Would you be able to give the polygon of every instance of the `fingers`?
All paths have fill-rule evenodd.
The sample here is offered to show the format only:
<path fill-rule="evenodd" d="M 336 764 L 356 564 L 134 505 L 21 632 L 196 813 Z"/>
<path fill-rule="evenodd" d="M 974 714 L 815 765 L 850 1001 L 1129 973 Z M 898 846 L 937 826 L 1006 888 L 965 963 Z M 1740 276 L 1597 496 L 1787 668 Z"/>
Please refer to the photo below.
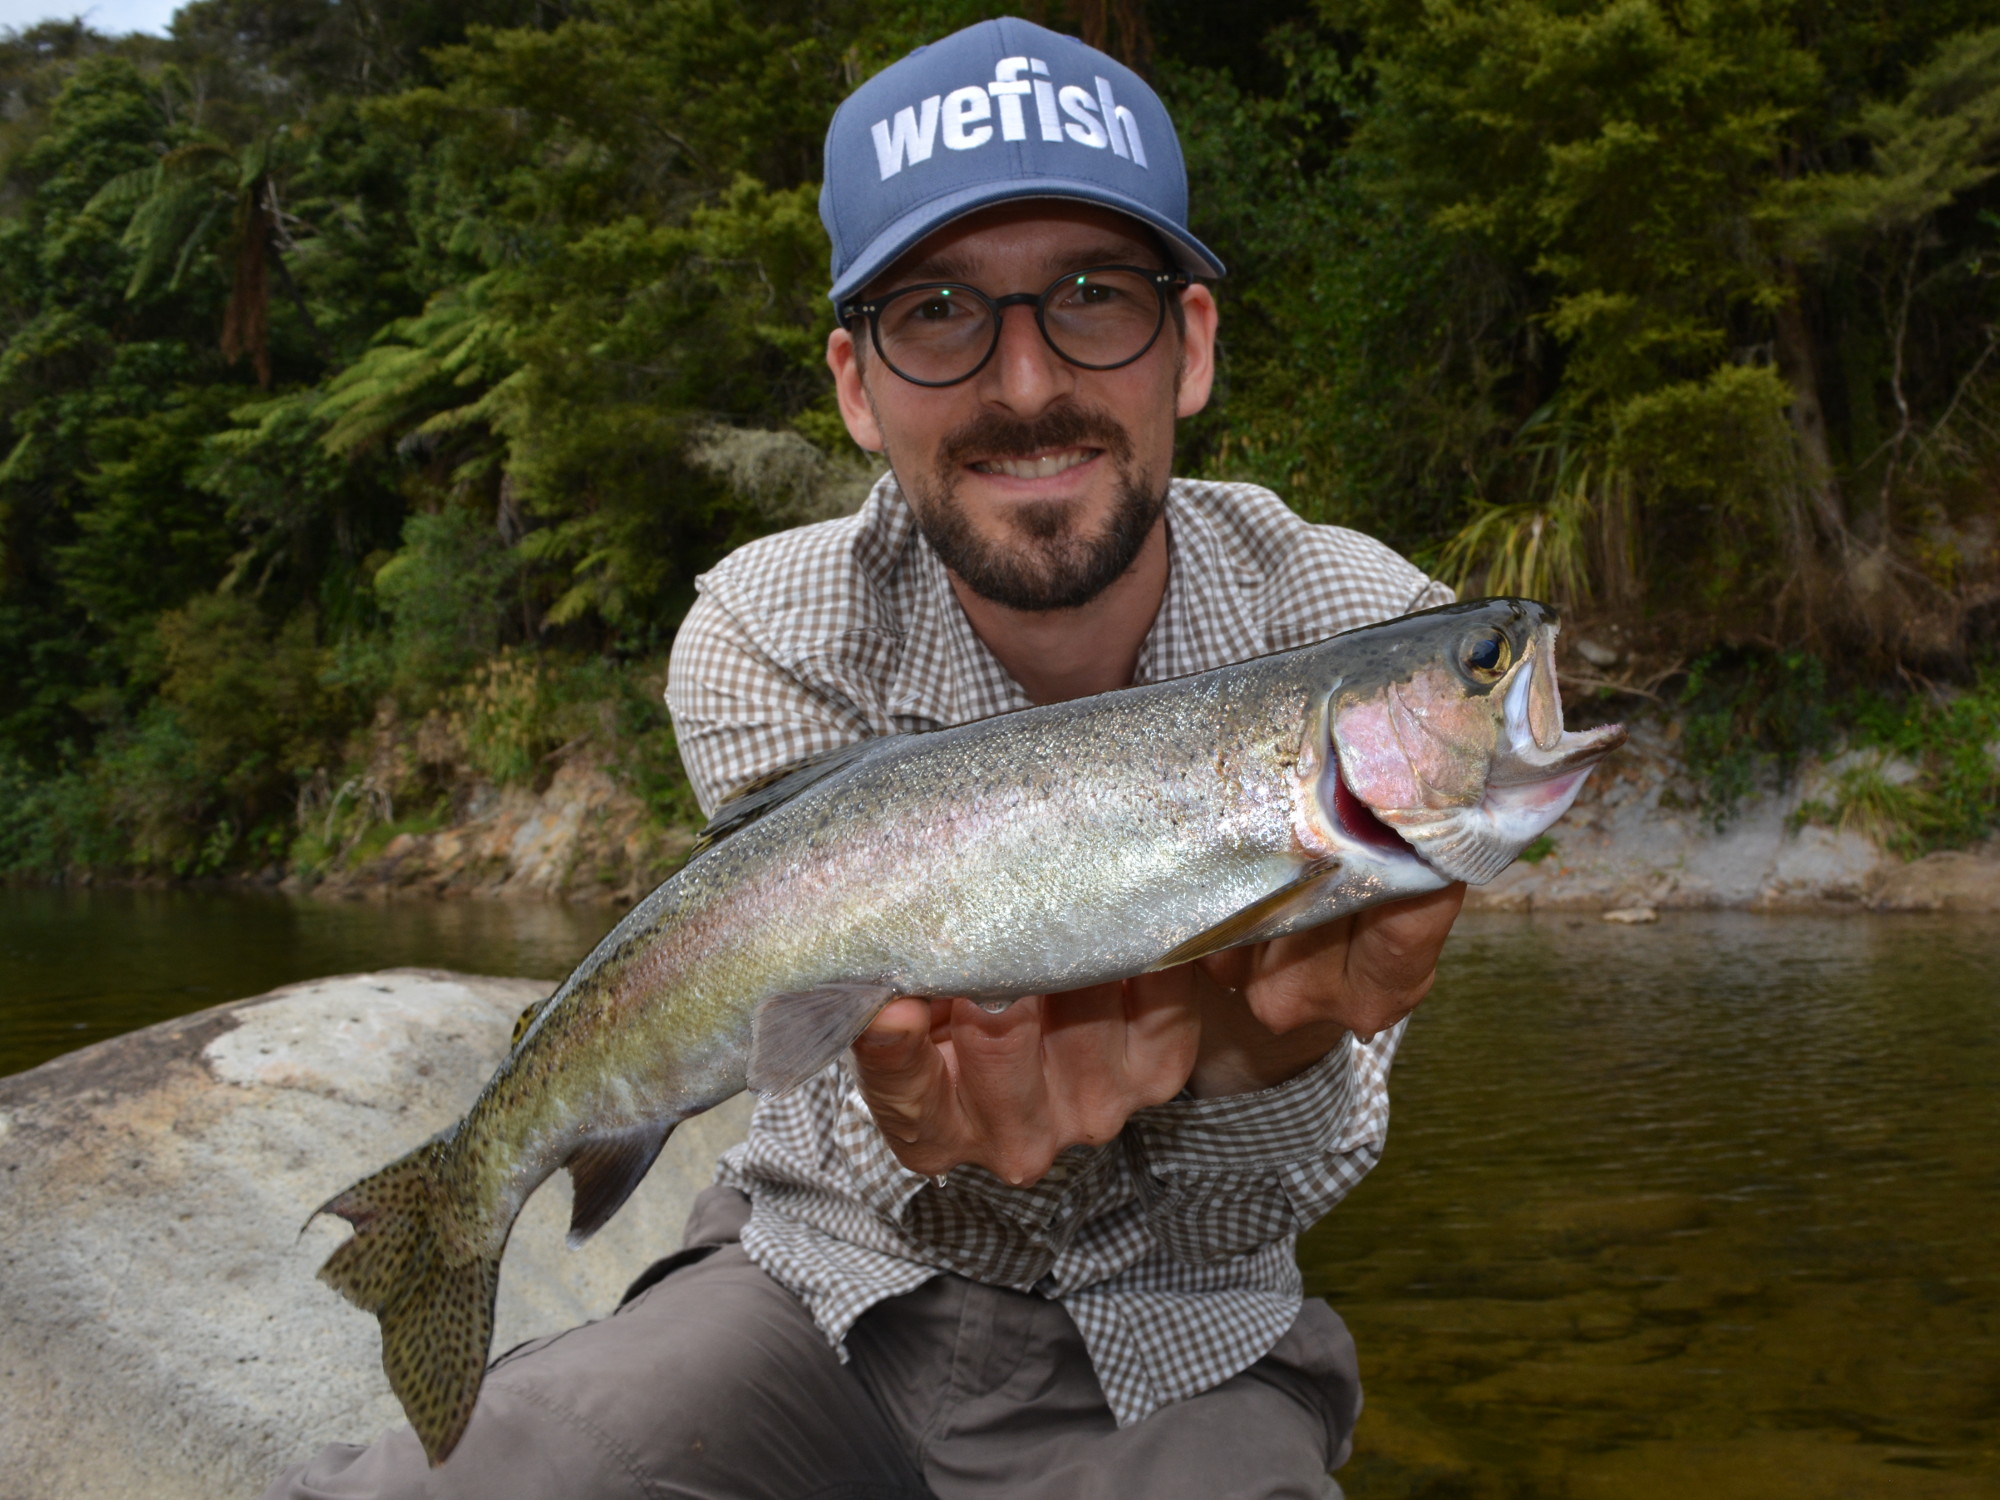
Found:
<path fill-rule="evenodd" d="M 1048 998 L 1042 1051 L 1053 1136 L 1066 1145 L 1099 1145 L 1115 1137 L 1133 1110 L 1171 1097 L 1181 1084 L 1178 1077 L 1161 1092 L 1162 1072 L 1174 1069 L 1171 1032 L 1156 1019 L 1159 1012 L 1176 1007 L 1171 993 L 1140 1004 L 1138 1026 L 1126 982 L 1113 982 Z M 1189 1027 L 1199 1024 L 1188 1009 Z"/>
<path fill-rule="evenodd" d="M 1407 1016 L 1430 989 L 1441 951 L 1464 898 L 1464 886 L 1458 885 L 1363 911 L 1345 920 L 1252 947 L 1248 977 L 1240 987 L 1258 1021 L 1278 1035 L 1316 1023 L 1333 1023 L 1366 1039 Z"/>
<path fill-rule="evenodd" d="M 1464 901 L 1466 886 L 1456 883 L 1444 889 L 1357 913 L 1346 952 L 1344 970 L 1348 997 L 1346 1026 L 1366 1039 L 1406 1017 L 1431 989 L 1442 950 Z"/>
<path fill-rule="evenodd" d="M 1041 997 L 1028 997 L 995 1014 L 965 1000 L 922 1001 L 905 997 L 892 1002 L 856 1043 L 853 1056 L 858 1085 L 893 1154 L 906 1168 L 936 1177 L 963 1163 L 976 1162 L 1012 1182 L 1030 1181 L 1044 1173 L 1061 1145 L 1050 1148 L 1045 1139 L 1050 1118 L 1041 1066 Z"/>
<path fill-rule="evenodd" d="M 1350 1031 L 1365 1041 L 1409 1015 L 1431 987 L 1439 956 L 1465 895 L 1457 885 L 1162 973 L 1054 996 L 1028 997 L 995 1014 L 964 1000 L 897 1000 L 886 1006 L 853 1049 L 856 1078 L 893 1154 L 909 1169 L 938 1176 L 961 1164 L 979 1164 L 1011 1184 L 1032 1183 L 1071 1145 L 1108 1142 L 1136 1110 L 1165 1102 L 1189 1086 L 1198 1096 L 1246 1092 L 1280 1083 L 1317 1062 Z"/>
<path fill-rule="evenodd" d="M 947 1059 L 933 1036 L 932 1002 L 900 996 L 885 1007 L 856 1042 L 853 1053 L 857 1078 L 878 1124 L 889 1139 L 911 1144 L 921 1139 L 942 1101 L 949 1096 L 950 1077 Z"/>
<path fill-rule="evenodd" d="M 1456 883 L 1444 889 L 1377 907 L 1357 915 L 1345 967 L 1350 984 L 1374 996 L 1414 996 L 1419 999 L 1430 988 L 1443 947 L 1465 898 L 1466 886 Z"/>
<path fill-rule="evenodd" d="M 1059 1127 L 1051 1103 L 1042 1054 L 1044 997 L 1027 997 L 994 1014 L 963 999 L 954 1003 L 951 1019 L 951 1045 L 957 1069 L 953 1154 L 986 1166 L 1005 1181 L 1018 1185 L 1040 1178 L 1066 1142 L 1056 1144 Z"/>
<path fill-rule="evenodd" d="M 995 1014 L 965 1001 L 939 1001 L 928 1011 L 919 1002 L 897 1001 L 886 1009 L 855 1047 L 856 1077 L 893 1153 L 908 1168 L 934 1176 L 971 1162 L 1016 1185 L 1037 1181 L 1068 1146 L 1110 1141 L 1134 1110 L 1174 1097 L 1190 1074 L 1199 1042 L 1199 1013 L 1186 979 L 1158 976 L 1134 989 L 1114 983 L 1056 996 L 1028 997 Z"/>
<path fill-rule="evenodd" d="M 1134 977 L 1122 986 L 1125 1018 L 1123 1063 L 1129 1087 L 1145 1108 L 1177 1097 L 1188 1082 L 1198 1054 L 1202 1031 L 1202 1003 L 1193 966 L 1184 966 L 1171 970 Z"/>
<path fill-rule="evenodd" d="M 1202 1032 L 1190 1087 L 1199 1096 L 1247 1092 L 1281 1083 L 1314 1064 L 1350 1032 L 1365 1042 L 1409 1015 L 1432 987 L 1438 959 L 1464 898 L 1464 886 L 1456 886 L 1370 909 L 1317 928 L 1223 954 L 1191 966 L 1202 994 Z"/>

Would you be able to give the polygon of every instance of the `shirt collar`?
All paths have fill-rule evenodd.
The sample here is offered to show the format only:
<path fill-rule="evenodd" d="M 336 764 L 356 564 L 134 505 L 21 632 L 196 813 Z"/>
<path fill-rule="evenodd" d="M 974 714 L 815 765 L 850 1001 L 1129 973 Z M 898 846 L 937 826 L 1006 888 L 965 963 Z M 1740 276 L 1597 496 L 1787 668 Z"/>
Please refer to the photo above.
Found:
<path fill-rule="evenodd" d="M 912 727 L 950 725 L 1032 706 L 1032 699 L 972 630 L 946 570 L 917 525 L 892 472 L 880 479 L 870 501 L 880 505 L 885 553 L 897 553 L 892 590 L 900 617 L 901 648 L 889 692 L 889 712 Z M 1239 582 L 1213 525 L 1183 498 L 1181 480 L 1171 482 L 1166 504 L 1169 556 L 1167 590 L 1138 655 L 1133 682 L 1147 683 L 1185 675 L 1264 653 L 1264 636 L 1246 608 Z"/>

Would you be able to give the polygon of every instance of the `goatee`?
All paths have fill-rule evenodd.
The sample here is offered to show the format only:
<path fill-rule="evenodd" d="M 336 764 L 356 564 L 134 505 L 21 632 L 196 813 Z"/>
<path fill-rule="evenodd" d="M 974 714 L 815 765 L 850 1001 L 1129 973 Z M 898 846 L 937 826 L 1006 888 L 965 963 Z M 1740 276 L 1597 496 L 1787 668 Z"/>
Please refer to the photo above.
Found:
<path fill-rule="evenodd" d="M 982 598 L 1018 611 L 1041 612 L 1080 607 L 1098 596 L 1130 568 L 1165 506 L 1165 485 L 1131 469 L 1133 445 L 1127 432 L 1103 410 L 1064 404 L 1028 422 L 989 412 L 951 433 L 939 446 L 936 471 L 909 485 L 908 494 L 921 531 L 946 567 Z M 968 461 L 1013 457 L 1078 447 L 1098 447 L 1113 464 L 1119 479 L 1113 511 L 1106 524 L 1092 534 L 1083 531 L 1082 502 L 1065 499 L 1026 502 L 1006 512 L 1010 535 L 996 542 L 979 535 L 958 500 L 955 476 Z"/>

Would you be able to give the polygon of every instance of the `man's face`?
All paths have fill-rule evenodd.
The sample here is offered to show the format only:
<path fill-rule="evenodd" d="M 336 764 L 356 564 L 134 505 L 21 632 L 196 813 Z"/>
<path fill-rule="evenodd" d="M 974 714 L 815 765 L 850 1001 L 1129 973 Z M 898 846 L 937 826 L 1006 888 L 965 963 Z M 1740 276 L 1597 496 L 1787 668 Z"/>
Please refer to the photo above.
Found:
<path fill-rule="evenodd" d="M 886 453 L 925 533 L 948 567 L 977 593 L 1018 610 L 1073 608 L 1095 596 L 1127 570 L 1159 516 L 1171 468 L 1175 420 L 1201 410 L 1211 387 L 1215 310 L 1207 290 L 1196 285 L 1183 295 L 1186 333 L 1170 319 L 1144 357 L 1113 371 L 1090 371 L 1068 363 L 1043 340 L 1029 305 L 1005 310 L 998 347 L 978 374 L 952 387 L 922 388 L 893 373 L 872 348 L 858 358 L 854 340 L 868 338 L 865 323 L 833 332 L 827 349 L 847 427 L 861 447 Z M 952 224 L 920 244 L 868 290 L 872 295 L 915 283 L 945 281 L 968 284 L 996 298 L 1018 293 L 1038 294 L 1064 273 L 1113 264 L 1165 269 L 1158 244 L 1136 220 L 1089 205 L 1045 201 L 1003 205 Z"/>

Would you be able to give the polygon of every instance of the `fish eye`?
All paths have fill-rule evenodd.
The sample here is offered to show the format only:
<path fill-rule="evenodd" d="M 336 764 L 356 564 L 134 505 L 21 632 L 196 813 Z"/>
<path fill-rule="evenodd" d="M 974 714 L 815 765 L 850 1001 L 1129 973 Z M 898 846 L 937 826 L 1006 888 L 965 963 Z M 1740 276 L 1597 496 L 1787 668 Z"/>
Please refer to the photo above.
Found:
<path fill-rule="evenodd" d="M 1511 643 L 1505 634 L 1497 628 L 1487 628 L 1468 635 L 1461 644 L 1459 654 L 1460 665 L 1468 677 L 1480 683 L 1491 683 L 1498 680 L 1512 664 L 1513 654 Z"/>

